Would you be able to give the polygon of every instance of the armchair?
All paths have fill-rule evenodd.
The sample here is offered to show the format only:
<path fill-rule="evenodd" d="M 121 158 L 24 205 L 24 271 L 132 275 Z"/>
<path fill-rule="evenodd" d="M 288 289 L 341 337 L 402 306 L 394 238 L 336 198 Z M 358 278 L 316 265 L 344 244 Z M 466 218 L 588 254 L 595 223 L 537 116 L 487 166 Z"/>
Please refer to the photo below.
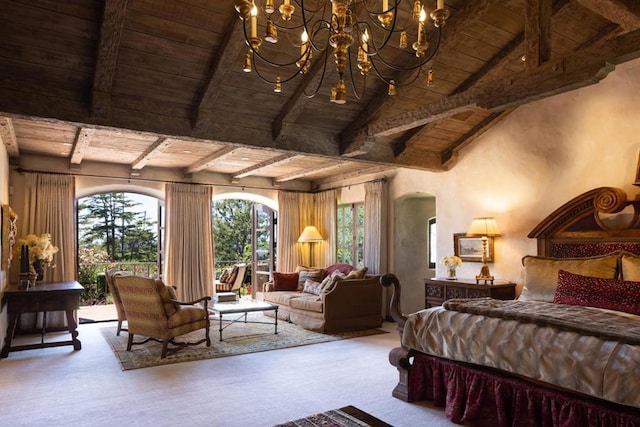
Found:
<path fill-rule="evenodd" d="M 241 287 L 242 287 L 247 270 L 247 266 L 245 263 L 235 264 L 230 274 L 230 277 L 226 283 L 221 280 L 215 280 L 215 286 L 216 292 L 238 292 Z"/>
<path fill-rule="evenodd" d="M 178 347 L 171 351 L 176 351 L 188 345 L 197 345 L 204 342 L 210 347 L 209 326 L 210 328 L 209 316 L 206 306 L 211 297 L 207 296 L 191 302 L 181 302 L 171 298 L 169 291 L 162 281 L 138 276 L 131 276 L 113 275 L 113 281 L 121 299 L 128 323 L 128 338 L 127 351 L 130 351 L 133 344 L 143 344 L 153 339 L 162 343 L 161 359 L 166 357 L 169 343 Z M 205 337 L 197 342 L 180 342 L 174 341 L 174 337 L 205 328 Z M 133 342 L 135 334 L 148 337 L 140 342 Z M 199 307 L 194 304 L 203 303 L 204 307 Z"/>
<path fill-rule="evenodd" d="M 106 280 L 109 291 L 111 293 L 115 307 L 117 312 L 117 316 L 118 322 L 116 335 L 119 336 L 122 329 L 123 330 L 127 331 L 127 328 L 122 328 L 123 321 L 126 321 L 126 316 L 119 293 L 114 285 L 113 280 L 114 275 L 131 275 L 131 272 L 119 270 L 115 268 L 107 271 L 106 274 Z"/>

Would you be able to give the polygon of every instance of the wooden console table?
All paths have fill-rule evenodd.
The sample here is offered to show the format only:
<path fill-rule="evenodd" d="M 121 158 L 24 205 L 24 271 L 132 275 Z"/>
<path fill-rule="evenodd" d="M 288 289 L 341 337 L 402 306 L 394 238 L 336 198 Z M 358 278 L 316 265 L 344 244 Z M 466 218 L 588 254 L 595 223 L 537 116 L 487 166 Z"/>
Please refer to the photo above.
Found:
<path fill-rule="evenodd" d="M 488 297 L 506 300 L 515 298 L 515 284 L 509 281 L 496 279 L 494 284 L 477 284 L 475 279 L 463 279 L 453 280 L 435 278 L 424 280 L 425 286 L 425 308 L 441 305 L 445 301 L 454 298 L 477 298 Z"/>
<path fill-rule="evenodd" d="M 72 345 L 76 351 L 81 349 L 81 342 L 77 339 L 78 333 L 74 313 L 79 307 L 80 295 L 84 289 L 77 281 L 46 283 L 33 286 L 28 289 L 21 289 L 16 285 L 10 285 L 5 289 L 2 303 L 7 305 L 8 322 L 4 345 L 0 354 L 0 358 L 6 358 L 10 351 L 16 351 L 67 345 Z M 19 315 L 23 313 L 46 312 L 51 311 L 65 311 L 71 340 L 24 345 L 11 347 L 12 341 Z"/>

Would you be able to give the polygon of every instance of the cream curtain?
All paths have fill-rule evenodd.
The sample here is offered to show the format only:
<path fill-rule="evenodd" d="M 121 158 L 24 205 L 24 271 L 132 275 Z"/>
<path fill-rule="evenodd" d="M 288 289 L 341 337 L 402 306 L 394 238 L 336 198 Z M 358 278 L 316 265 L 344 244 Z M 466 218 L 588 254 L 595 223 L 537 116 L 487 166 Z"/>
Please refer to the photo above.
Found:
<path fill-rule="evenodd" d="M 330 190 L 315 194 L 314 215 L 314 219 L 312 223 L 316 226 L 325 240 L 312 245 L 313 249 L 313 258 L 317 266 L 328 266 L 335 263 L 337 246 L 337 190 Z"/>
<path fill-rule="evenodd" d="M 191 301 L 213 293 L 214 274 L 213 265 L 214 260 L 211 210 L 212 196 L 212 188 L 204 185 L 176 184 L 166 184 L 165 192 L 166 208 L 166 224 L 164 250 L 165 254 L 164 267 L 164 281 L 168 284 L 176 286 L 179 299 Z"/>
<path fill-rule="evenodd" d="M 302 256 L 301 245 L 296 243 L 299 236 L 303 228 L 299 214 L 299 205 L 300 193 L 280 191 L 278 195 L 278 216 L 277 239 L 277 260 L 276 271 L 294 271 L 297 265 L 301 264 Z"/>
<path fill-rule="evenodd" d="M 386 181 L 378 181 L 365 184 L 364 254 L 364 265 L 368 267 L 368 273 L 373 274 L 385 274 L 387 267 L 387 188 Z M 385 287 L 383 290 L 382 313 L 384 318 L 388 318 L 390 294 Z"/>
<path fill-rule="evenodd" d="M 279 191 L 278 238 L 278 256 L 277 271 L 294 271 L 297 266 L 309 263 L 310 258 L 315 266 L 325 266 L 335 263 L 336 242 L 337 194 L 335 189 L 317 194 Z M 301 244 L 296 242 L 306 225 L 314 225 L 325 239 L 323 242 L 315 242 L 311 244 Z"/>
<path fill-rule="evenodd" d="M 23 218 L 19 218 L 18 223 L 22 222 L 21 229 L 21 235 L 50 233 L 52 237 L 52 243 L 59 248 L 59 252 L 54 256 L 55 268 L 45 266 L 44 281 L 49 282 L 68 281 L 75 280 L 75 271 L 76 247 L 75 238 L 76 234 L 75 211 L 75 181 L 72 176 L 64 175 L 40 174 L 26 173 L 25 178 L 25 202 Z M 53 328 L 66 326 L 66 317 L 64 312 L 56 312 L 48 314 L 47 321 L 47 327 Z M 39 320 L 36 326 L 40 328 L 41 320 Z"/>

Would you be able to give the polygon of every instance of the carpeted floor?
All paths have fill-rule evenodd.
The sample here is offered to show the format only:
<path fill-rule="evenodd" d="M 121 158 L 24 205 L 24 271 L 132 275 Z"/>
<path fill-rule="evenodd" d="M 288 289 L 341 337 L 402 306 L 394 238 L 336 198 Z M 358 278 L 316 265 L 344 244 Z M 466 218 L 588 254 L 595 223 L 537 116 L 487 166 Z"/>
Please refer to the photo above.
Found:
<path fill-rule="evenodd" d="M 183 362 L 224 357 L 334 341 L 383 333 L 387 333 L 380 329 L 370 329 L 361 331 L 332 334 L 322 334 L 309 331 L 287 322 L 278 321 L 278 335 L 274 334 L 274 328 L 273 324 L 238 323 L 231 325 L 223 331 L 224 341 L 219 341 L 218 321 L 212 321 L 210 330 L 211 346 L 207 348 L 205 343 L 195 346 L 185 347 L 174 353 L 169 353 L 166 358 L 160 359 L 161 344 L 154 341 L 141 345 L 134 345 L 131 351 L 126 351 L 128 332 L 121 332 L 121 336 L 116 336 L 116 327 L 112 326 L 101 329 L 102 334 L 119 360 L 123 370 L 128 370 Z M 203 331 L 197 331 L 177 338 L 178 341 L 197 341 L 203 337 Z M 249 318 L 254 321 L 273 322 L 273 319 L 258 313 Z M 139 340 L 144 337 L 135 336 L 135 341 Z"/>
<path fill-rule="evenodd" d="M 347 406 L 342 408 L 327 411 L 277 425 L 276 427 L 392 427 L 391 425 L 353 406 Z"/>

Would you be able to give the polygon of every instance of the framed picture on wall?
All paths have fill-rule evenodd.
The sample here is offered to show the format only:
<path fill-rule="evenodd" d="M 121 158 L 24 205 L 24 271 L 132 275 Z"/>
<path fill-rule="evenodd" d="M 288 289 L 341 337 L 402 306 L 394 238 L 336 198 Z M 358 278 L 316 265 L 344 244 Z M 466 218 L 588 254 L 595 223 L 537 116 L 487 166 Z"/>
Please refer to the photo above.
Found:
<path fill-rule="evenodd" d="M 17 216 L 13 210 L 8 204 L 3 204 L 1 211 L 1 234 L 2 238 L 1 243 L 1 258 L 2 256 L 1 269 L 7 271 L 11 264 L 13 248 L 16 238 L 17 228 Z"/>
<path fill-rule="evenodd" d="M 482 237 L 467 237 L 465 233 L 454 233 L 454 254 L 462 259 L 462 261 L 473 262 L 482 262 L 483 249 L 482 244 Z M 494 237 L 488 237 L 487 246 L 487 262 L 493 262 L 494 254 Z"/>

